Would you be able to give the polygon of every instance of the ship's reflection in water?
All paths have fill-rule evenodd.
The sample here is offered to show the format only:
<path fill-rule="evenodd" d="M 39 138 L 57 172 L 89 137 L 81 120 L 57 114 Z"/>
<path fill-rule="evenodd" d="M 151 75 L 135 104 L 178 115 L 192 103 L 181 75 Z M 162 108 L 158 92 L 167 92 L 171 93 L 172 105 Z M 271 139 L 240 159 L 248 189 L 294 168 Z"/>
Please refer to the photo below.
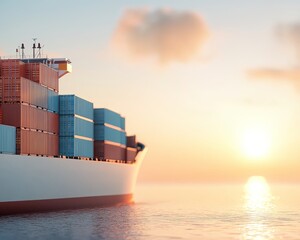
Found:
<path fill-rule="evenodd" d="M 258 176 L 254 176 L 249 178 L 245 186 L 245 209 L 247 216 L 248 221 L 245 225 L 244 234 L 244 239 L 248 239 L 261 240 L 273 239 L 274 235 L 274 228 L 270 226 L 269 222 L 273 212 L 274 211 L 273 198 L 268 184 L 264 177 Z"/>

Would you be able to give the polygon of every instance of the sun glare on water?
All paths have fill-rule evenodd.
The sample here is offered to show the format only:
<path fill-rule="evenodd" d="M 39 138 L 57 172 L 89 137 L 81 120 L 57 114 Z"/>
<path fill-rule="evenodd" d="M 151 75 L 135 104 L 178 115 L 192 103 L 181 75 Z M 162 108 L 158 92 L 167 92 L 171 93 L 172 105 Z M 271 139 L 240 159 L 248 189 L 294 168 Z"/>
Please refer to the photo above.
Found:
<path fill-rule="evenodd" d="M 243 133 L 242 140 L 241 142 L 243 151 L 248 158 L 255 160 L 260 159 L 264 157 L 266 157 L 269 152 L 270 147 L 271 143 L 271 140 L 267 132 L 261 129 L 248 129 Z"/>

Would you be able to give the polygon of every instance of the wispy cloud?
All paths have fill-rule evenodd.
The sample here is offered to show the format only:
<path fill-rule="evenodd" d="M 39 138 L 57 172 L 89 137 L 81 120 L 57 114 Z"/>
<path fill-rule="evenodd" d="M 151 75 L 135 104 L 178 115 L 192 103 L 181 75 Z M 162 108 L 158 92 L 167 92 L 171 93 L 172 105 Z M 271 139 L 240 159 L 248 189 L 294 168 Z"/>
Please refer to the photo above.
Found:
<path fill-rule="evenodd" d="M 296 68 L 294 69 L 286 69 L 268 68 L 261 68 L 259 69 L 249 70 L 248 73 L 249 76 L 253 78 L 262 79 L 281 80 L 288 80 L 292 82 L 298 83 L 298 81 L 300 85 L 300 69 Z"/>
<path fill-rule="evenodd" d="M 278 37 L 283 43 L 284 45 L 288 47 L 291 51 L 297 58 L 300 63 L 300 22 L 296 22 L 298 23 L 286 24 L 281 24 L 276 27 L 276 33 Z"/>
<path fill-rule="evenodd" d="M 267 79 L 275 81 L 286 81 L 291 83 L 298 88 L 300 88 L 300 23 L 294 23 L 290 24 L 284 24 L 278 25 L 275 29 L 276 37 L 281 40 L 285 47 L 290 50 L 294 54 L 296 66 L 298 67 L 282 69 L 274 67 L 266 68 L 265 67 L 254 69 L 247 71 L 249 77 L 257 79 Z"/>
<path fill-rule="evenodd" d="M 162 63 L 168 63 L 174 61 L 184 62 L 190 60 L 200 52 L 209 35 L 208 27 L 206 25 L 202 17 L 197 13 L 189 11 L 178 11 L 167 9 L 161 9 L 152 11 L 145 9 L 129 9 L 122 16 L 115 31 L 113 38 L 113 46 L 117 49 L 118 53 L 135 58 L 155 58 Z"/>

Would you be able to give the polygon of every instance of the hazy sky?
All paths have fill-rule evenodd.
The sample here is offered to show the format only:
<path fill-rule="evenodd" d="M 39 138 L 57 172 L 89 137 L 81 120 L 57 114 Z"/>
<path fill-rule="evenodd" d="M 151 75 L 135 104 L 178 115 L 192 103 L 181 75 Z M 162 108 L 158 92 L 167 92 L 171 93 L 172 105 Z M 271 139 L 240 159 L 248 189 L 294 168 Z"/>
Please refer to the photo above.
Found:
<path fill-rule="evenodd" d="M 30 1 L 0 0 L 0 56 L 14 56 L 16 47 L 24 42 L 27 54 L 31 53 L 32 38 L 36 38 L 44 45 L 44 53 L 52 57 L 66 57 L 72 59 L 73 73 L 61 79 L 60 88 L 61 93 L 73 93 L 94 103 L 96 107 L 106 107 L 119 112 L 126 117 L 127 134 L 134 134 L 150 148 L 140 174 L 140 181 L 226 181 L 243 180 L 252 175 L 263 175 L 270 179 L 285 181 L 299 181 L 300 157 L 300 83 L 300 1 L 286 0 L 219 1 L 215 0 L 189 1 L 175 0 L 163 1 L 44 1 Z"/>

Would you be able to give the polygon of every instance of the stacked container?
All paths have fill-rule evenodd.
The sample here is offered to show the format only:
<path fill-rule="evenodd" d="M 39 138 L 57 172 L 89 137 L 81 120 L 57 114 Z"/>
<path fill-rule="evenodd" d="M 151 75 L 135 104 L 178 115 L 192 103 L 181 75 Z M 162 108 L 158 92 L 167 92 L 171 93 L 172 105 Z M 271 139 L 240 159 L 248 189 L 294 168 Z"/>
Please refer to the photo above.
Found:
<path fill-rule="evenodd" d="M 16 128 L 11 126 L 4 125 L 0 125 L 0 153 L 9 154 L 15 154 L 16 152 Z"/>
<path fill-rule="evenodd" d="M 18 59 L 6 60 L 0 60 L 0 124 L 5 124 L 10 126 L 0 125 L 0 152 L 5 153 L 12 153 L 34 155 L 53 156 L 62 155 L 71 157 L 109 159 L 134 162 L 137 151 L 137 145 L 135 136 L 126 137 L 125 126 L 125 119 L 119 114 L 106 108 L 93 109 L 93 104 L 74 95 L 58 95 L 58 82 L 59 78 L 58 71 L 47 66 L 43 61 L 34 59 L 20 60 Z"/>
<path fill-rule="evenodd" d="M 126 155 L 126 161 L 129 162 L 134 162 L 135 160 L 135 159 L 137 152 L 137 145 L 136 136 L 134 135 L 132 136 L 127 136 L 127 140 Z"/>
<path fill-rule="evenodd" d="M 94 154 L 95 158 L 106 159 L 126 160 L 126 140 L 125 123 L 125 119 L 117 113 L 108 109 L 103 108 L 94 109 Z"/>
<path fill-rule="evenodd" d="M 58 120 L 58 91 L 58 75 L 57 71 L 41 63 L 35 63 L 35 69 L 34 74 L 31 68 L 31 63 L 25 63 L 17 59 L 11 60 L 0 60 L 1 64 L 0 79 L 0 100 L 2 115 L 2 123 L 16 127 L 16 152 L 19 154 L 28 154 L 52 156 L 58 155 L 58 135 L 59 131 Z"/>
<path fill-rule="evenodd" d="M 55 69 L 50 68 L 44 64 L 38 63 L 29 63 L 25 65 L 25 77 L 32 80 L 33 81 L 45 86 L 53 90 L 58 91 L 59 84 L 58 83 L 58 73 Z"/>
<path fill-rule="evenodd" d="M 60 133 L 60 142 L 59 146 L 60 151 L 60 155 L 71 157 L 80 157 L 93 158 L 94 152 L 94 144 L 93 146 L 94 135 L 93 108 L 93 104 L 74 95 L 59 95 Z"/>

